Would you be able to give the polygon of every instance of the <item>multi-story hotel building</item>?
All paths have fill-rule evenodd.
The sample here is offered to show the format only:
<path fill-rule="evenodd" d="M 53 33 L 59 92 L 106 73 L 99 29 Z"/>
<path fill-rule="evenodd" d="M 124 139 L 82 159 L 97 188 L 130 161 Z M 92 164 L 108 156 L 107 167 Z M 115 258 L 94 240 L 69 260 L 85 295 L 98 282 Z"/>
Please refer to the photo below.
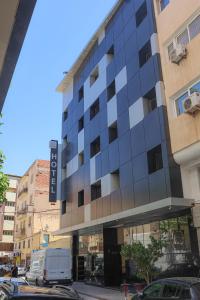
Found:
<path fill-rule="evenodd" d="M 18 181 L 20 180 L 20 177 L 15 175 L 8 175 L 9 185 L 8 189 L 6 193 L 6 202 L 0 205 L 0 262 L 2 263 L 6 263 L 12 260 L 13 255 L 14 241 L 14 223 L 15 209 L 16 193 Z"/>
<path fill-rule="evenodd" d="M 160 61 L 160 53 L 157 36 L 157 30 L 155 22 L 153 1 L 147 0 L 122 0 L 117 3 L 96 32 L 58 87 L 58 91 L 63 93 L 62 144 L 62 209 L 60 235 L 71 234 L 72 238 L 73 266 L 74 279 L 84 279 L 110 285 L 119 284 L 124 273 L 130 273 L 131 265 L 127 266 L 120 256 L 120 246 L 133 240 L 139 240 L 148 244 L 150 235 L 158 236 L 163 229 L 168 232 L 169 244 L 162 262 L 161 271 L 165 268 L 174 264 L 183 263 L 195 254 L 195 231 L 191 224 L 191 208 L 194 202 L 183 196 L 180 168 L 173 159 L 170 143 L 164 87 Z M 172 24 L 164 22 L 166 30 L 172 28 Z M 191 236 L 194 242 L 190 243 Z"/>
<path fill-rule="evenodd" d="M 194 221 L 194 225 L 197 229 L 199 244 L 200 246 L 200 210 L 199 206 L 200 196 L 200 106 L 200 58 L 199 54 L 200 38 L 200 0 L 183 0 L 179 1 L 173 0 L 167 1 L 160 1 L 162 6 L 159 6 L 159 1 L 154 1 L 156 20 L 157 24 L 163 74 L 165 85 L 166 101 L 168 114 L 170 133 L 172 151 L 175 161 L 180 165 L 183 187 L 183 194 L 185 198 L 195 199 L 196 204 L 193 210 Z"/>
<path fill-rule="evenodd" d="M 59 203 L 52 205 L 49 201 L 49 161 L 43 160 L 36 160 L 22 177 L 19 182 L 17 191 L 15 225 L 15 253 L 20 253 L 20 263 L 23 264 L 29 265 L 32 251 L 38 249 L 48 246 L 51 232 L 59 228 L 59 217 L 60 207 Z M 19 258 L 17 260 L 19 263 Z"/>

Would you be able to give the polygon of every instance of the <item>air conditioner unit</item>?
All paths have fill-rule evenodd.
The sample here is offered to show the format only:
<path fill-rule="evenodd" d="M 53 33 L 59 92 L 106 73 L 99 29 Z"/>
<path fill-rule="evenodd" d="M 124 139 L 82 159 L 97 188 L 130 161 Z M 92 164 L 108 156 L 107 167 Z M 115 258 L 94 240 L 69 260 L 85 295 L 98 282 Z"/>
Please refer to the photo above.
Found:
<path fill-rule="evenodd" d="M 200 93 L 196 92 L 195 92 L 188 97 L 184 99 L 182 103 L 184 112 L 190 113 L 194 113 L 195 111 L 200 110 Z"/>
<path fill-rule="evenodd" d="M 170 52 L 169 57 L 170 55 L 170 60 L 172 63 L 179 64 L 180 61 L 184 58 L 186 58 L 187 54 L 187 50 L 185 46 L 180 44 L 176 44 L 173 48 L 174 49 Z"/>

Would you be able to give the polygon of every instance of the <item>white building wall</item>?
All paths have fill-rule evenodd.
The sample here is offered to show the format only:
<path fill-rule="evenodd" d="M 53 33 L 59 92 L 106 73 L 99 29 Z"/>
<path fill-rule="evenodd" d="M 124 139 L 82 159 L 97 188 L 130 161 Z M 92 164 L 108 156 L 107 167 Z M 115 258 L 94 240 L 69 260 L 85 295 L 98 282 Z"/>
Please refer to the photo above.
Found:
<path fill-rule="evenodd" d="M 73 97 L 73 79 L 70 85 L 69 85 L 67 89 L 63 94 L 63 113 L 66 110 L 70 102 L 72 101 Z"/>
<path fill-rule="evenodd" d="M 193 199 L 194 201 L 194 206 L 192 209 L 193 218 L 194 226 L 197 230 L 198 241 L 199 245 L 199 251 L 200 249 L 200 142 L 198 142 L 174 154 L 175 161 L 180 165 L 182 181 L 183 190 L 183 194 L 184 198 Z"/>
<path fill-rule="evenodd" d="M 7 201 L 15 202 L 16 198 L 16 194 L 13 192 L 8 192 L 10 191 L 6 192 L 6 197 Z"/>
<path fill-rule="evenodd" d="M 18 180 L 17 176 L 16 179 L 12 176 L 8 175 L 9 181 L 9 187 L 11 190 L 7 192 L 6 191 L 6 196 L 7 202 L 13 202 L 15 205 L 16 197 L 16 192 Z M 3 231 L 7 230 L 9 231 L 13 231 L 14 233 L 14 220 L 4 220 L 3 223 Z M 11 216 L 15 217 L 15 206 L 16 205 L 12 206 L 5 205 L 4 214 L 4 215 Z M 3 234 L 1 243 L 13 243 L 14 239 L 13 235 L 7 235 Z"/>
<path fill-rule="evenodd" d="M 113 96 L 111 100 L 107 103 L 107 114 L 108 126 L 109 126 L 114 123 L 117 119 L 117 100 L 116 96 L 117 95 Z"/>
<path fill-rule="evenodd" d="M 97 80 L 91 85 L 90 84 L 90 76 L 87 78 L 84 84 L 84 112 L 95 102 L 101 93 L 105 90 L 106 86 L 106 68 L 109 63 L 109 59 L 107 55 L 104 55 L 103 57 L 98 64 L 99 72 L 99 76 Z"/>

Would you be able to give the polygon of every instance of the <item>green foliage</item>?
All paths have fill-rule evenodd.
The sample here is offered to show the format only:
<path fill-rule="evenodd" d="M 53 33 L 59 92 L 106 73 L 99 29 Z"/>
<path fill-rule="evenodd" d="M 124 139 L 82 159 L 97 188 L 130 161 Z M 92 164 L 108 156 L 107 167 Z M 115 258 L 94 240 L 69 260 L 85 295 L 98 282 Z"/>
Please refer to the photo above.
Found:
<path fill-rule="evenodd" d="M 3 170 L 3 165 L 5 158 L 5 157 L 2 152 L 1 150 L 0 152 L 0 204 L 6 201 L 5 195 L 8 188 L 9 183 L 8 181 L 8 177 L 3 173 L 2 168 Z M 0 123 L 0 127 L 2 124 L 3 123 Z M 1 118 L 1 114 L 0 116 Z"/>
<path fill-rule="evenodd" d="M 166 247 L 166 243 L 165 239 L 156 239 L 152 236 L 150 236 L 150 241 L 151 241 L 146 247 L 139 241 L 133 242 L 132 244 L 128 245 L 123 245 L 121 251 L 121 255 L 127 259 L 132 260 L 133 260 L 136 265 L 137 272 L 137 276 L 138 276 L 143 279 L 149 284 L 152 280 L 153 276 L 157 275 L 157 271 L 155 265 L 155 264 L 158 259 L 163 256 L 162 248 Z"/>

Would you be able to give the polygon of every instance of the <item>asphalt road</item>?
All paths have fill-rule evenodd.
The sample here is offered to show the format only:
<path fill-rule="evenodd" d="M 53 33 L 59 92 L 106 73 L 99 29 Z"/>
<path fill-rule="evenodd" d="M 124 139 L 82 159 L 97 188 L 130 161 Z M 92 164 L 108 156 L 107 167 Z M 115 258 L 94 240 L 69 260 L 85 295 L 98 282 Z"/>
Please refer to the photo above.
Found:
<path fill-rule="evenodd" d="M 84 300 L 97 300 L 99 298 L 88 297 L 90 296 L 81 295 L 81 298 L 82 296 Z"/>

